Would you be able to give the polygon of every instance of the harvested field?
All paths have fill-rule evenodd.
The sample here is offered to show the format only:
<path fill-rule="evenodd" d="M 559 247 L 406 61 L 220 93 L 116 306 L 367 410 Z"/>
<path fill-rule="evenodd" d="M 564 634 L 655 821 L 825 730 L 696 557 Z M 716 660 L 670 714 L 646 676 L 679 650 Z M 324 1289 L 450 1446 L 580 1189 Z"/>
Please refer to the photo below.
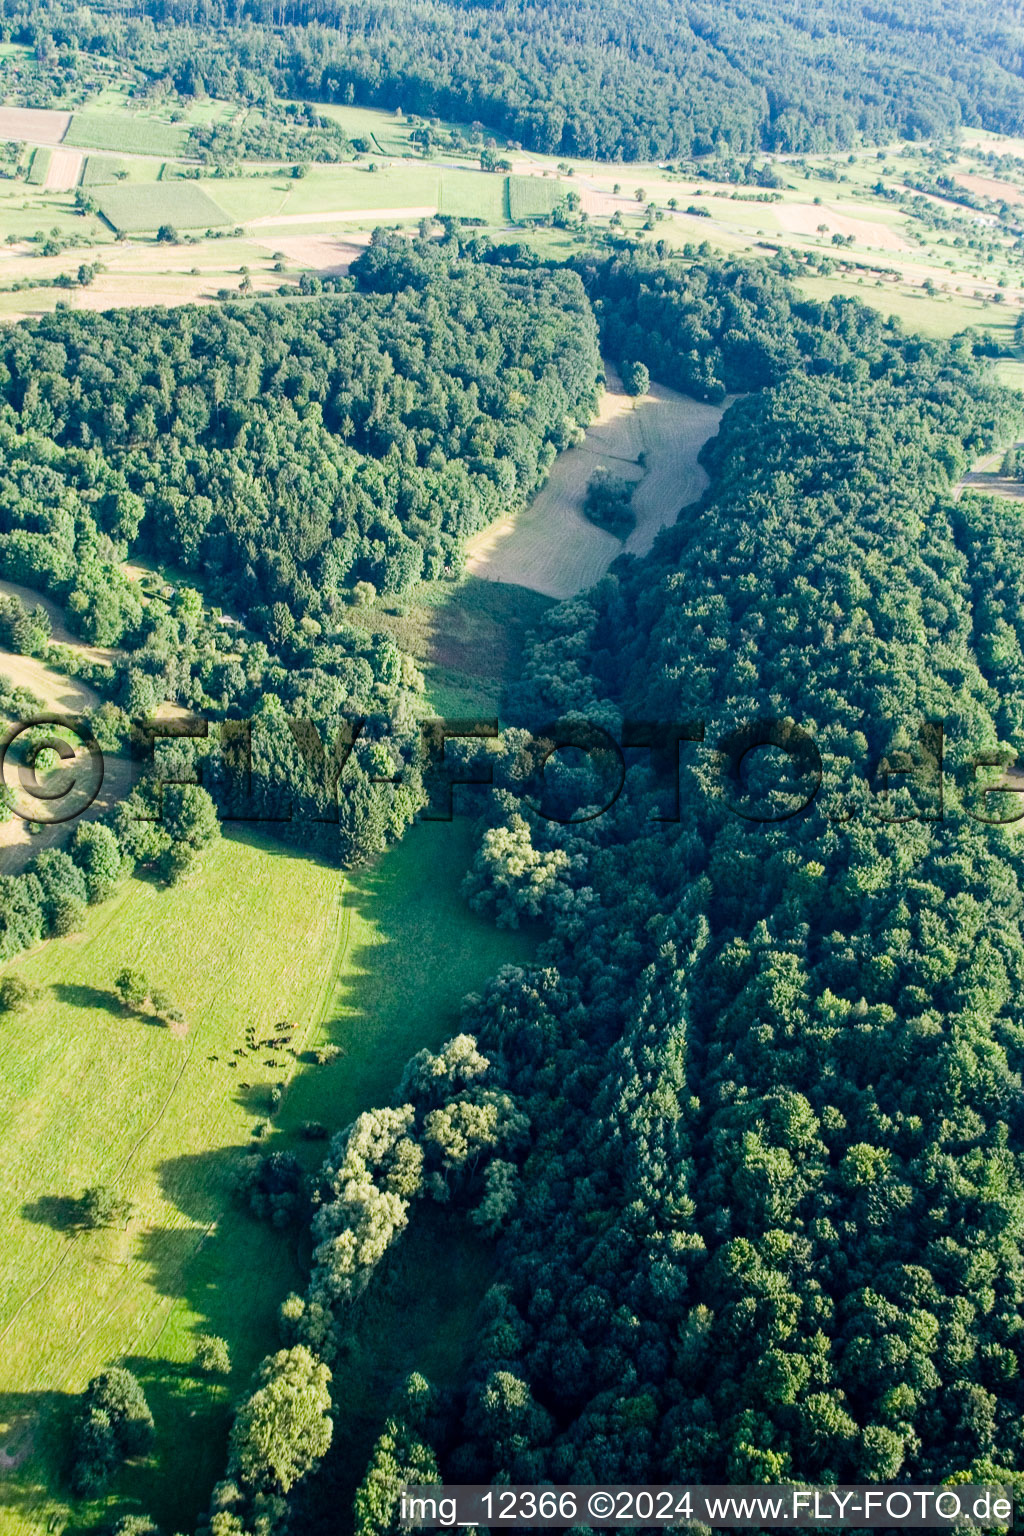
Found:
<path fill-rule="evenodd" d="M 28 108 L 0 107 L 0 140 L 25 141 L 29 143 L 55 145 L 61 142 L 71 122 L 70 112 Z"/>
<path fill-rule="evenodd" d="M 1024 204 L 1024 191 L 1011 183 L 982 175 L 971 173 L 955 173 L 953 179 L 956 184 L 977 195 L 1014 204 Z"/>
<path fill-rule="evenodd" d="M 83 154 L 77 150 L 60 148 L 53 151 L 50 161 L 44 185 L 47 190 L 65 191 L 77 187 L 82 176 Z"/>
<path fill-rule="evenodd" d="M 959 488 L 971 490 L 1012 500 L 1024 500 L 1024 481 L 1002 474 L 1003 450 L 997 450 L 979 459 L 959 483 Z M 1017 449 L 1023 448 L 1024 444 L 1017 443 Z"/>
<path fill-rule="evenodd" d="M 521 516 L 501 520 L 476 536 L 467 548 L 467 572 L 483 579 L 514 583 L 556 598 L 566 598 L 596 583 L 622 551 L 639 554 L 649 549 L 659 529 L 672 523 L 683 506 L 698 498 L 708 481 L 696 458 L 702 443 L 715 434 L 724 408 L 696 401 L 656 385 L 648 397 L 636 403 L 625 395 L 613 370 L 608 368 L 608 386 L 595 421 L 587 432 L 584 444 L 559 456 L 544 487 Z M 637 525 L 624 544 L 586 519 L 581 510 L 591 476 L 602 466 L 617 476 L 638 481 L 633 501 Z M 636 462 L 641 451 L 647 455 L 646 470 Z"/>
<path fill-rule="evenodd" d="M 891 226 L 876 220 L 867 220 L 838 211 L 832 206 L 783 202 L 772 205 L 772 211 L 782 228 L 789 233 L 812 235 L 818 233 L 818 225 L 825 224 L 829 233 L 853 237 L 858 244 L 892 251 L 907 252 L 912 248 Z"/>
<path fill-rule="evenodd" d="M 326 235 L 290 236 L 261 239 L 255 242 L 270 253 L 279 251 L 287 262 L 319 272 L 344 275 L 369 243 L 369 236 L 354 233 L 343 237 Z"/>

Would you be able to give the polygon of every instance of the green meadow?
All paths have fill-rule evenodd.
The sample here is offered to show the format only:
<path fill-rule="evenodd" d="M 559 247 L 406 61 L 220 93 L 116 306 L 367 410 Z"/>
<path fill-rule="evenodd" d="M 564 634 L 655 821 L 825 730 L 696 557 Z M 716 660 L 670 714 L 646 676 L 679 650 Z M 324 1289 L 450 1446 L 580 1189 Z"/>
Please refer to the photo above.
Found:
<path fill-rule="evenodd" d="M 392 1094 L 406 1059 L 422 1045 L 436 1045 L 457 1027 L 459 1001 L 506 961 L 526 959 L 532 940 L 499 932 L 464 906 L 459 889 L 472 852 L 470 822 L 417 826 L 372 868 L 347 874 L 248 832 L 231 834 L 205 853 L 193 877 L 171 890 L 137 878 L 89 915 L 85 932 L 41 946 L 9 967 L 44 988 L 40 1002 L 0 1025 L 0 1204 L 6 1240 L 0 1255 L 0 1446 L 17 1464 L 0 1489 L 1 1536 L 27 1536 L 62 1527 L 72 1513 L 62 1481 L 68 1419 L 75 1395 L 103 1365 L 128 1362 L 143 1382 L 158 1424 L 153 1458 L 127 1468 L 107 1498 L 73 1511 L 84 1529 L 115 1514 L 145 1508 L 167 1532 L 191 1528 L 222 1468 L 231 1408 L 263 1354 L 277 1346 L 276 1309 L 289 1290 L 303 1285 L 304 1257 L 291 1237 L 255 1222 L 231 1203 L 231 1176 L 259 1124 L 268 1124 L 259 1147 L 293 1149 L 312 1166 L 324 1149 L 298 1135 L 309 1119 L 336 1129 Z M 187 1018 L 187 1033 L 175 1034 L 146 1014 L 125 1013 L 112 994 L 113 978 L 124 963 L 142 966 L 153 985 L 170 991 Z M 134 1203 L 128 1227 L 83 1233 L 75 1224 L 76 1203 L 89 1183 L 107 1182 Z M 234 1361 L 230 1381 L 218 1387 L 189 1372 L 198 1332 L 225 1336 Z M 261 1041 L 280 1034 L 283 1020 L 292 1025 L 291 1046 L 245 1052 L 248 1026 Z M 313 1065 L 310 1047 L 328 1040 L 342 1051 L 328 1066 Z M 286 1088 L 277 1116 L 269 1118 L 272 1085 Z"/>

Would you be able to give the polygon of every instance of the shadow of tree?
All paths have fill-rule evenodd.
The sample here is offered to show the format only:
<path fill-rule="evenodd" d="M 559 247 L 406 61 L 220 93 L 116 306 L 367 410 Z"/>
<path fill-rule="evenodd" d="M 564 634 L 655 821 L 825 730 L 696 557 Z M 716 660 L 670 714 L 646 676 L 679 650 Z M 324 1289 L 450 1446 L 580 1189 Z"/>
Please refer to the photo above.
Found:
<path fill-rule="evenodd" d="M 18 1529 L 44 1529 L 37 1524 L 41 1510 L 61 1508 L 66 1487 L 68 1435 L 77 1399 L 68 1393 L 44 1392 L 0 1392 L 0 1528 L 8 1529 L 4 1515 L 15 1516 Z M 71 1528 L 66 1523 L 69 1512 L 64 1506 L 57 1529 L 71 1536 Z"/>
<path fill-rule="evenodd" d="M 84 1198 L 80 1196 L 58 1195 L 43 1195 L 22 1205 L 20 1213 L 26 1220 L 51 1227 L 55 1231 L 75 1232 L 86 1226 Z"/>
<path fill-rule="evenodd" d="M 85 984 L 57 982 L 53 984 L 53 992 L 60 1001 L 69 1005 L 93 1010 L 100 1009 L 119 1013 L 123 1011 L 119 1000 L 113 991 L 108 991 Z"/>

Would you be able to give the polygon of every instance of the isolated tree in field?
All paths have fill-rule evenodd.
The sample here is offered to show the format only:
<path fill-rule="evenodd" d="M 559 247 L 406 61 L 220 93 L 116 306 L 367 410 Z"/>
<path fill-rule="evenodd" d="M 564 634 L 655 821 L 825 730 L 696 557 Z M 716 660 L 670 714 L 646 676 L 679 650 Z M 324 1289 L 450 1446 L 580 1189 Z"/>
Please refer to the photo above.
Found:
<path fill-rule="evenodd" d="M 83 1224 L 90 1228 L 96 1228 L 112 1226 L 129 1219 L 132 1208 L 131 1202 L 125 1197 L 119 1195 L 108 1185 L 95 1185 L 86 1190 L 81 1201 L 81 1207 Z"/>
<path fill-rule="evenodd" d="M 115 992 L 126 1009 L 139 1008 L 144 1004 L 149 995 L 149 983 L 145 973 L 139 968 L 125 966 L 117 975 L 114 982 Z"/>
<path fill-rule="evenodd" d="M 180 238 L 176 229 L 171 224 L 164 224 L 159 227 L 156 238 L 159 243 L 180 243 Z"/>
<path fill-rule="evenodd" d="M 12 1013 L 21 1012 L 33 1003 L 40 994 L 40 989 L 20 976 L 8 975 L 0 979 L 0 1011 Z"/>
<path fill-rule="evenodd" d="M 150 1003 L 154 1013 L 167 1025 L 184 1024 L 184 1014 L 170 993 L 162 989 L 153 989 L 150 998 Z"/>
<path fill-rule="evenodd" d="M 84 823 L 78 827 L 71 844 L 71 857 L 84 875 L 87 899 L 91 905 L 105 900 L 112 892 L 121 872 L 121 856 L 116 837 L 110 828 L 98 823 Z"/>
<path fill-rule="evenodd" d="M 94 1378 L 85 1391 L 73 1431 L 72 1454 L 72 1486 L 78 1494 L 91 1495 L 102 1492 L 124 1459 L 145 1454 L 150 1448 L 153 1432 L 153 1418 L 140 1383 L 129 1370 L 114 1367 Z"/>
<path fill-rule="evenodd" d="M 164 792 L 163 823 L 165 830 L 175 842 L 184 843 L 198 851 L 220 838 L 220 827 L 215 804 L 207 791 L 195 784 L 167 785 Z"/>
<path fill-rule="evenodd" d="M 647 394 L 650 386 L 650 375 L 647 366 L 640 362 L 633 362 L 625 365 L 623 372 L 623 386 L 627 394 L 635 398 L 640 398 Z"/>
<path fill-rule="evenodd" d="M 195 1364 L 204 1375 L 215 1376 L 227 1376 L 231 1369 L 230 1355 L 228 1345 L 222 1337 L 203 1333 L 197 1340 Z"/>
<path fill-rule="evenodd" d="M 231 1432 L 229 1472 L 238 1475 L 252 1488 L 285 1493 L 319 1462 L 331 1444 L 332 1432 L 328 1386 L 332 1373 L 303 1345 L 268 1356 L 259 1370 L 257 1390 L 240 1406 Z"/>

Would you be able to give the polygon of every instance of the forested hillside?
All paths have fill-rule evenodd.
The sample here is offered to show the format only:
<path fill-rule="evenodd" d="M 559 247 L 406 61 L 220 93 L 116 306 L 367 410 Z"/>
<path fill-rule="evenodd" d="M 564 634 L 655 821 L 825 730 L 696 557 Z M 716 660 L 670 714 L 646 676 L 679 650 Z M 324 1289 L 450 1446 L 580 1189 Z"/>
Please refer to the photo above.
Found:
<path fill-rule="evenodd" d="M 141 9 L 157 26 L 55 1 L 4 0 L 2 9 L 19 41 L 119 53 L 152 81 L 183 91 L 262 101 L 269 89 L 315 101 L 352 102 L 483 124 L 494 132 L 540 151 L 627 160 L 707 154 L 716 148 L 816 151 L 897 137 L 944 136 L 964 122 L 1015 133 L 1024 113 L 1021 19 L 1011 6 L 913 4 L 884 11 L 861 0 L 839 0 L 826 11 L 797 0 L 755 14 L 740 0 L 718 5 L 695 0 L 679 7 L 660 0 L 640 11 L 617 0 L 510 6 L 422 1 L 365 8 L 354 0 L 229 0 L 147 0 Z M 204 46 L 210 27 L 217 27 L 218 49 Z"/>
<path fill-rule="evenodd" d="M 673 273 L 642 256 L 588 269 L 591 296 L 616 293 L 615 317 L 676 305 L 675 324 L 650 325 L 649 355 L 678 379 L 701 360 L 697 384 L 760 385 L 732 408 L 705 456 L 713 484 L 643 560 L 625 560 L 590 594 L 551 611 L 509 702 L 515 723 L 533 728 L 571 714 L 620 733 L 624 721 L 705 722 L 705 744 L 682 743 L 678 819 L 664 770 L 633 756 L 622 797 L 597 819 L 562 826 L 523 812 L 530 755 L 513 727 L 495 769 L 500 799 L 466 894 L 505 925 L 541 917 L 551 933 L 535 969 L 508 969 L 466 1007 L 464 1036 L 410 1064 L 393 1109 L 365 1116 L 334 1144 L 320 1184 L 312 1285 L 283 1310 L 286 1351 L 268 1366 L 268 1382 L 338 1360 L 374 1272 L 426 1197 L 453 1205 L 499 1239 L 499 1282 L 484 1299 L 470 1380 L 454 1399 L 415 1375 L 395 1398 L 355 1504 L 359 1533 L 390 1531 L 402 1481 L 705 1481 L 1012 1479 L 1021 1460 L 1024 1240 L 1021 1098 L 1024 869 L 1012 829 L 990 824 L 1018 815 L 1016 796 L 977 794 L 974 760 L 1002 754 L 1020 718 L 1016 516 L 951 494 L 969 458 L 1020 425 L 1017 401 L 984 381 L 966 343 L 923 344 L 850 301 L 801 305 L 765 270 L 713 267 Z M 289 1478 L 243 1469 L 258 1393 L 243 1410 L 212 1530 L 241 1532 L 292 1513 L 309 1531 L 327 1530 L 338 1495 L 329 1435 Z M 822 760 L 820 792 L 808 802 L 779 749 L 730 774 L 718 750 L 738 729 L 768 718 L 776 750 L 808 732 Z M 592 768 L 562 768 L 561 787 L 583 809 L 605 799 Z M 945 800 L 939 807 L 937 749 L 923 722 L 944 722 Z M 739 365 L 742 304 L 760 316 Z"/>
<path fill-rule="evenodd" d="M 1020 720 L 1008 678 L 981 597 L 999 516 L 954 505 L 948 487 L 1012 408 L 974 376 L 966 354 L 898 339 L 862 310 L 832 306 L 812 360 L 734 407 L 706 456 L 713 489 L 651 552 L 551 619 L 516 703 L 526 722 L 576 709 L 611 726 L 622 719 L 706 722 L 706 747 L 683 746 L 680 823 L 647 821 L 672 813 L 640 767 L 633 800 L 573 830 L 527 823 L 511 800 L 504 824 L 486 835 L 474 897 L 510 918 L 534 901 L 538 866 L 549 876 L 543 909 L 557 929 L 543 971 L 505 976 L 467 1021 L 532 1121 L 524 1191 L 503 1246 L 507 1282 L 496 1295 L 454 1461 L 471 1476 L 723 1480 L 939 1478 L 1020 1466 L 1024 1192 L 1021 1175 L 1021 861 L 1013 834 L 969 818 L 1017 815 L 1015 796 L 979 802 L 968 765 Z M 777 751 L 741 785 L 716 771 L 714 749 L 735 728 L 769 716 L 811 731 L 823 762 L 823 788 L 809 813 L 789 820 L 794 788 Z M 945 721 L 946 820 L 935 820 L 934 762 L 919 761 L 915 788 L 886 796 L 884 771 L 908 767 L 923 720 Z M 648 286 L 653 275 L 619 270 L 616 282 Z M 1020 541 L 1004 514 L 1007 553 Z"/>
<path fill-rule="evenodd" d="M 350 280 L 336 297 L 211 308 L 57 315 L 4 333 L 0 350 L 0 574 L 56 597 L 83 640 L 118 650 L 90 668 L 108 703 L 94 726 L 109 750 L 125 744 L 131 724 L 168 700 L 215 720 L 253 721 L 244 770 L 211 738 L 178 746 L 177 770 L 190 778 L 197 755 L 223 813 L 271 823 L 282 836 L 352 862 L 379 851 L 406 826 L 422 798 L 416 764 L 422 676 L 387 636 L 363 628 L 359 598 L 401 594 L 416 582 L 459 570 L 466 538 L 497 516 L 523 504 L 593 412 L 601 369 L 595 322 L 576 274 L 504 271 L 461 258 L 458 242 L 418 245 L 380 238 L 358 263 L 361 290 Z M 6 958 L 59 928 L 36 884 L 36 866 L 0 891 L 0 953 Z M 173 873 L 177 857 L 166 834 L 144 819 L 156 810 L 144 784 L 113 816 L 122 857 Z M 287 721 L 313 721 L 321 741 L 332 743 L 343 722 L 354 732 L 343 789 Z M 168 600 L 143 604 L 125 560 L 149 555 L 187 578 Z M 12 610 L 6 629 L 27 651 L 46 649 L 50 627 Z M 392 291 L 375 292 L 386 269 Z"/>

